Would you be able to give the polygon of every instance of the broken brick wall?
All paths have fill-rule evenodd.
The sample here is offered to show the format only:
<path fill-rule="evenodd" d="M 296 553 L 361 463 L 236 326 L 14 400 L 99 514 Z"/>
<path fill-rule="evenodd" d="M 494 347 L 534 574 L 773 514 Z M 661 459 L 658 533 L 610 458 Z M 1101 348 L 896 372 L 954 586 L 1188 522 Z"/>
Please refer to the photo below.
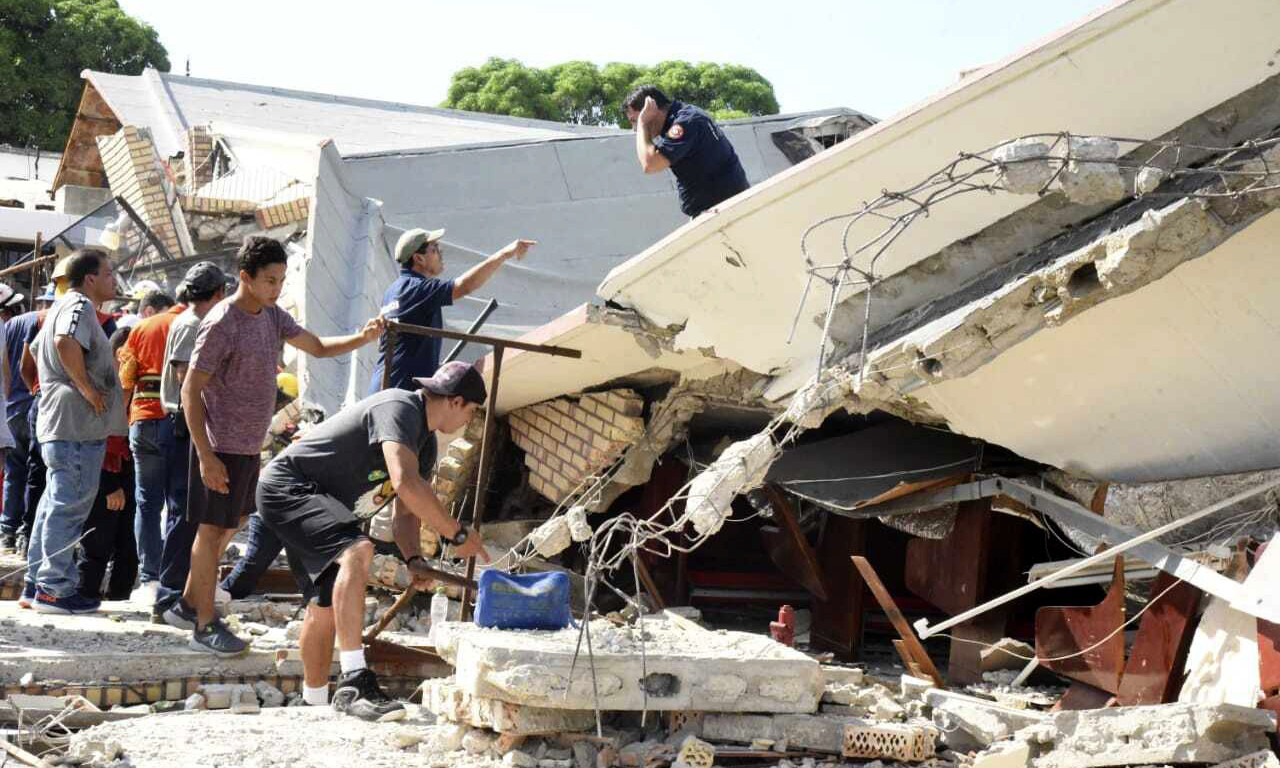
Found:
<path fill-rule="evenodd" d="M 530 473 L 529 483 L 538 492 L 557 504 L 563 501 L 588 478 L 613 464 L 631 444 L 646 434 L 643 417 L 644 399 L 630 388 L 556 399 L 517 410 L 508 416 L 513 441 L 526 453 L 525 463 Z"/>
<path fill-rule="evenodd" d="M 148 130 L 129 125 L 110 136 L 100 136 L 96 139 L 112 194 L 125 200 L 163 244 L 171 256 L 176 258 L 184 255 L 179 235 L 179 226 L 168 204 L 163 180 L 164 172 Z"/>

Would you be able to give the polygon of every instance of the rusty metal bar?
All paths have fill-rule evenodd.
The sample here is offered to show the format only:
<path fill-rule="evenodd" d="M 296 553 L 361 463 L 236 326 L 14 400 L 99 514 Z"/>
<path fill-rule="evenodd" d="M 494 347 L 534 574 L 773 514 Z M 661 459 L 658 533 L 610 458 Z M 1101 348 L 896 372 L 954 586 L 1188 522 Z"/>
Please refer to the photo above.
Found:
<path fill-rule="evenodd" d="M 581 358 L 582 352 L 578 350 L 548 345 L 542 345 L 483 335 L 472 334 L 403 323 L 392 320 L 387 320 L 387 329 L 410 334 L 443 338 L 489 345 L 497 349 L 503 347 L 575 359 Z"/>
<path fill-rule="evenodd" d="M 477 532 L 483 520 L 487 497 L 486 490 L 493 461 L 493 440 L 496 429 L 496 408 L 504 350 L 504 346 L 495 346 L 493 352 L 494 365 L 492 374 L 491 389 L 485 415 L 485 423 L 477 474 L 477 488 L 472 517 L 471 526 Z M 462 620 L 469 620 L 471 616 L 470 602 L 471 592 L 470 587 L 465 587 L 462 596 Z M 469 582 L 474 578 L 476 561 L 473 557 L 468 559 L 466 577 Z"/>

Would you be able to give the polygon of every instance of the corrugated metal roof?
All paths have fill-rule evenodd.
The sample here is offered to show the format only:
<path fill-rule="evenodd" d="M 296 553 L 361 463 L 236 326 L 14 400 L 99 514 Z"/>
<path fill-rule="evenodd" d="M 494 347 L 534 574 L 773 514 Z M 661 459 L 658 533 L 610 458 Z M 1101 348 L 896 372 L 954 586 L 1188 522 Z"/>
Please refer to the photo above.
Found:
<path fill-rule="evenodd" d="M 577 126 L 546 121 L 481 114 L 393 102 L 387 102 L 161 73 L 150 69 L 136 77 L 85 70 L 81 76 L 93 84 L 122 123 L 152 127 L 160 154 L 169 156 L 182 149 L 181 136 L 190 125 L 204 125 L 216 120 L 275 131 L 318 135 L 333 139 L 343 154 L 376 152 L 407 148 L 438 147 L 486 142 L 619 133 L 618 129 Z"/>

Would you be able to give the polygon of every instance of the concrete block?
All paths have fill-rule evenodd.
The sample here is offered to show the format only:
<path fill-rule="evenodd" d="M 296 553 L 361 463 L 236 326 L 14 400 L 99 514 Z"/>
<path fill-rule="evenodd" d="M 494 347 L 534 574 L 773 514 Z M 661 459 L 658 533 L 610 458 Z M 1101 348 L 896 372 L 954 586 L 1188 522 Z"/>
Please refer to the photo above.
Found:
<path fill-rule="evenodd" d="M 426 680 L 422 685 L 423 707 L 443 720 L 491 730 L 503 734 L 534 735 L 588 730 L 594 727 L 594 711 L 539 708 L 473 696 L 462 691 L 449 679 Z"/>
<path fill-rule="evenodd" d="M 1047 722 L 1050 717 L 1043 713 L 1006 707 L 976 697 L 939 690 L 931 690 L 925 696 L 925 701 L 933 710 L 934 723 L 945 733 L 950 744 L 957 729 L 970 737 L 977 746 L 985 746 L 1006 739 L 1022 728 Z"/>
<path fill-rule="evenodd" d="M 807 713 L 816 711 L 821 688 L 821 667 L 805 654 L 758 635 L 739 632 L 689 632 L 666 621 L 645 621 L 644 658 L 638 630 L 599 620 L 591 623 L 595 686 L 601 710 L 626 710 Z M 593 709 L 595 700 L 590 663 L 582 657 L 572 665 L 580 631 L 573 629 L 554 631 L 504 631 L 480 628 L 468 623 L 446 623 L 437 636 L 437 650 L 455 666 L 458 688 L 475 696 L 556 709 Z"/>
<path fill-rule="evenodd" d="M 982 672 L 1001 670 L 1022 670 L 1027 664 L 1027 659 L 1035 657 L 1035 649 L 1026 643 L 1012 638 L 1003 638 L 992 646 L 983 648 L 980 652 L 980 667 Z"/>
<path fill-rule="evenodd" d="M 494 743 L 494 736 L 481 730 L 473 729 L 466 732 L 462 739 L 461 746 L 463 750 L 473 755 L 484 755 L 489 753 Z"/>
<path fill-rule="evenodd" d="M 1051 721 L 1057 731 L 1054 749 L 1033 762 L 1036 768 L 1088 768 L 1129 764 L 1185 763 L 1192 762 L 1209 763 L 1220 762 L 1269 747 L 1267 734 L 1276 730 L 1276 715 L 1270 711 L 1231 705 L 1204 706 L 1187 704 L 1162 705 L 1054 712 Z"/>
<path fill-rule="evenodd" d="M 975 755 L 971 768 L 1026 768 L 1030 757 L 1030 747 L 1026 742 L 1011 741 L 993 745 L 989 750 Z"/>
<path fill-rule="evenodd" d="M 766 432 L 730 445 L 713 464 L 694 478 L 689 488 L 687 503 L 688 514 L 698 534 L 706 536 L 717 532 L 729 515 L 731 501 L 738 495 L 759 485 L 776 454 L 776 449 L 770 436 Z"/>
<path fill-rule="evenodd" d="M 1036 138 L 1024 138 L 1002 145 L 994 150 L 992 157 L 1000 166 L 999 182 L 1007 191 L 1017 194 L 1036 194 L 1050 182 L 1060 162 L 1049 156 L 1050 145 L 1044 141 Z"/>
<path fill-rule="evenodd" d="M 54 199 L 56 210 L 62 213 L 79 216 L 86 215 L 110 200 L 112 196 L 110 188 L 87 187 L 65 184 L 55 192 Z"/>
<path fill-rule="evenodd" d="M 542 557 L 553 557 L 569 547 L 572 542 L 570 527 L 566 516 L 557 516 L 549 519 L 530 534 L 530 542 Z"/>
<path fill-rule="evenodd" d="M 1280 759 L 1268 748 L 1217 764 L 1211 768 L 1280 768 Z"/>
<path fill-rule="evenodd" d="M 1069 199 L 1076 203 L 1093 204 L 1117 201 L 1127 196 L 1128 191 L 1116 161 L 1119 151 L 1118 145 L 1114 140 L 1098 137 L 1082 137 L 1072 136 L 1068 141 L 1070 158 L 1057 180 Z"/>
<path fill-rule="evenodd" d="M 707 713 L 703 717 L 700 733 L 701 738 L 713 741 L 749 744 L 763 739 L 794 748 L 810 750 L 831 754 L 841 754 L 845 745 L 845 732 L 847 727 L 872 725 L 866 720 L 857 717 L 826 715 L 766 715 Z"/>
<path fill-rule="evenodd" d="M 576 505 L 569 508 L 566 515 L 570 535 L 573 541 L 578 543 L 590 540 L 592 533 L 592 528 L 588 521 L 587 511 L 585 507 L 580 505 Z"/>
<path fill-rule="evenodd" d="M 827 665 L 822 665 L 822 670 L 825 682 L 829 684 L 852 685 L 861 685 L 864 679 L 864 671 L 859 668 L 842 667 Z"/>

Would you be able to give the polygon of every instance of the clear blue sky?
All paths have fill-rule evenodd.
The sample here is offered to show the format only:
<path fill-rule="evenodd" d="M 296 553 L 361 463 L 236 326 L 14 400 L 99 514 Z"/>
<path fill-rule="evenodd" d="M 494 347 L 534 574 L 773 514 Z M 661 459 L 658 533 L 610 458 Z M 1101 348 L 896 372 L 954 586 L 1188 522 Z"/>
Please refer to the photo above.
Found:
<path fill-rule="evenodd" d="M 1103 0 L 849 0 L 795 3 L 758 0 L 627 3 L 610 0 L 449 0 L 366 0 L 340 3 L 329 0 L 221 0 L 207 5 L 171 0 L 119 0 L 125 10 L 155 26 L 170 54 L 173 72 L 182 73 L 189 57 L 193 76 L 431 105 L 442 101 L 453 71 L 499 55 L 539 67 L 574 59 L 652 63 L 668 59 L 729 62 L 752 66 L 772 82 L 784 113 L 845 105 L 884 118 L 954 82 L 959 72 L 1003 58 L 1110 3 Z"/>

